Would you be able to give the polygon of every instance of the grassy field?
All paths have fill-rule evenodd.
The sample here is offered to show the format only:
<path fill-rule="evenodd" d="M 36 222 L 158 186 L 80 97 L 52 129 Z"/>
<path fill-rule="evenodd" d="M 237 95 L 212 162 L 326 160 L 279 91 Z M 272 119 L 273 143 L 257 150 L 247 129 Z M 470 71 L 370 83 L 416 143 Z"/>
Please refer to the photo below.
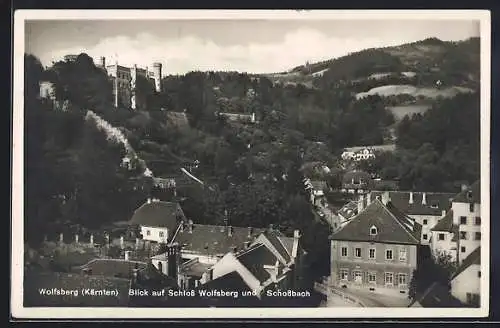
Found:
<path fill-rule="evenodd" d="M 389 96 L 403 94 L 407 94 L 416 97 L 422 96 L 428 98 L 436 98 L 440 96 L 446 98 L 450 98 L 455 96 L 460 93 L 471 92 L 472 90 L 462 87 L 453 87 L 438 89 L 439 88 L 417 87 L 410 85 L 386 85 L 378 87 L 369 90 L 369 91 L 356 94 L 356 98 L 359 99 L 370 95 Z"/>

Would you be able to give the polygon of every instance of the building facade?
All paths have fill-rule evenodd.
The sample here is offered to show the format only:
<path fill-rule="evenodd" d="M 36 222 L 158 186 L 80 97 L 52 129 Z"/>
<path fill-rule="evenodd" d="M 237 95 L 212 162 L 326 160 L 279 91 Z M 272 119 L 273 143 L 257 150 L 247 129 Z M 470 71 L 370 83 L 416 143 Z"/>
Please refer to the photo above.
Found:
<path fill-rule="evenodd" d="M 377 198 L 364 208 L 338 231 L 331 236 L 331 267 L 330 284 L 339 287 L 360 289 L 372 292 L 406 297 L 413 272 L 417 267 L 418 251 L 420 243 L 421 226 L 392 205 L 388 199 L 381 199 Z"/>
<path fill-rule="evenodd" d="M 480 307 L 481 274 L 481 257 L 480 247 L 477 247 L 474 251 L 469 254 L 463 261 L 461 266 L 458 268 L 451 281 L 451 294 L 458 299 L 464 304 L 469 306 Z"/>

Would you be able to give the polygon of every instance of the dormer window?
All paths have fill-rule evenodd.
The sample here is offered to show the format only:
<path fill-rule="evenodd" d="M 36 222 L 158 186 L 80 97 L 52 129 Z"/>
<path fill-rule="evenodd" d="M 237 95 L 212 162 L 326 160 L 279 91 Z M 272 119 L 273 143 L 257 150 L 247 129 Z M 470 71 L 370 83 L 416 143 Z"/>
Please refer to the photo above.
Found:
<path fill-rule="evenodd" d="M 378 233 L 378 229 L 374 226 L 373 225 L 370 229 L 370 235 L 372 236 L 376 236 Z"/>
<path fill-rule="evenodd" d="M 436 209 L 438 208 L 438 204 L 436 203 L 432 203 L 431 206 L 431 208 Z"/>

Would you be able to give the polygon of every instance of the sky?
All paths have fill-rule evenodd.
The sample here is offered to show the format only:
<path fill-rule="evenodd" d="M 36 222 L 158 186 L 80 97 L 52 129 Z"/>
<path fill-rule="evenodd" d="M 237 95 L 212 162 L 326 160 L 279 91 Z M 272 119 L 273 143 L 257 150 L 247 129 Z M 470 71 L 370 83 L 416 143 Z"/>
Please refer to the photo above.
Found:
<path fill-rule="evenodd" d="M 161 62 L 163 66 L 163 75 L 182 74 L 192 71 L 223 70 L 253 73 L 269 73 L 286 71 L 300 65 L 335 58 L 367 48 L 392 46 L 434 37 L 447 41 L 463 40 L 480 34 L 478 21 L 467 20 L 350 20 L 316 19 L 312 20 L 230 19 L 110 20 L 26 20 L 25 25 L 25 52 L 36 55 L 46 67 L 68 54 L 86 53 L 95 59 L 104 56 L 108 65 L 116 62 L 125 66 L 151 67 L 153 62 Z"/>

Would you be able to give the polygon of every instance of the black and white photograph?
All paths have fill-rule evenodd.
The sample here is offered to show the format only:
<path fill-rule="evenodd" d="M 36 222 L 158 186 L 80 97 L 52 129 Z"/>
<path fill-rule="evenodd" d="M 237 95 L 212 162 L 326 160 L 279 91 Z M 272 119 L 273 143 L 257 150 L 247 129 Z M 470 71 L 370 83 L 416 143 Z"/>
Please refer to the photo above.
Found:
<path fill-rule="evenodd" d="M 93 318 L 306 317 L 325 318 L 358 317 L 482 317 L 489 312 L 490 142 L 490 17 L 487 11 L 444 10 L 382 11 L 356 10 L 297 11 L 119 10 L 20 10 L 15 12 L 12 209 L 12 315 L 33 318 Z"/>

